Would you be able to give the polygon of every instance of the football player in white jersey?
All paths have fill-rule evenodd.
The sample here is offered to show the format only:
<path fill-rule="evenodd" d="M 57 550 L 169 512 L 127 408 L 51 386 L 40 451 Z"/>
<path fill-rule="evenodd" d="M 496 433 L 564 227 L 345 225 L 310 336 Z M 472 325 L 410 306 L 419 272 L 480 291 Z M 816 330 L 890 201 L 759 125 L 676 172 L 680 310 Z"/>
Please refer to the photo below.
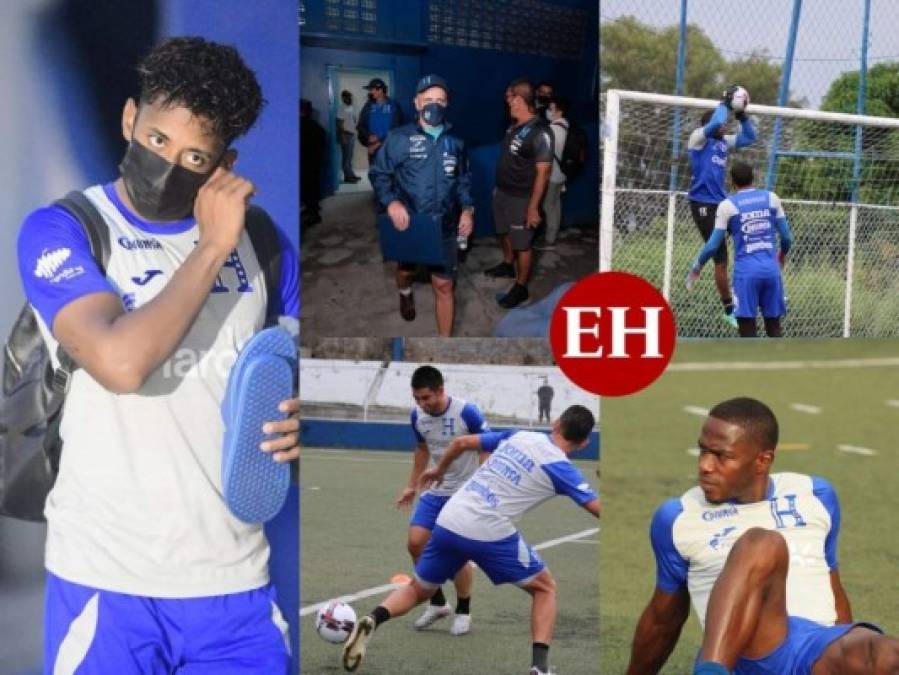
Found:
<path fill-rule="evenodd" d="M 492 432 L 455 438 L 437 465 L 421 474 L 422 486 L 440 483 L 455 459 L 467 451 L 490 452 L 490 457 L 452 496 L 438 516 L 432 535 L 415 568 L 415 576 L 411 583 L 394 591 L 368 615 L 360 618 L 344 646 L 343 661 L 346 670 L 355 671 L 361 663 L 374 630 L 390 618 L 401 616 L 429 598 L 442 583 L 453 577 L 470 561 L 475 562 L 494 584 L 513 583 L 532 595 L 532 664 L 529 675 L 549 675 L 548 653 L 556 615 L 556 584 L 545 564 L 524 540 L 514 525 L 524 513 L 556 495 L 565 494 L 597 518 L 601 507 L 598 496 L 567 456 L 586 446 L 595 423 L 592 413 L 584 407 L 576 405 L 568 408 L 554 424 L 549 435 L 533 432 Z"/>
<path fill-rule="evenodd" d="M 848 596 L 840 583 L 836 552 L 840 521 L 839 504 L 832 486 L 824 479 L 793 473 L 770 473 L 778 440 L 778 423 L 770 408 L 751 398 L 737 398 L 720 403 L 710 410 L 699 437 L 698 486 L 659 507 L 652 521 L 651 538 L 657 562 L 657 588 L 637 624 L 628 675 L 658 674 L 674 647 L 692 604 L 705 633 L 693 674 L 708 675 L 850 675 L 899 673 L 899 640 L 885 636 L 873 625 L 853 622 Z"/>
<path fill-rule="evenodd" d="M 453 439 L 463 435 L 479 434 L 490 430 L 478 406 L 457 397 L 450 397 L 445 391 L 442 373 L 433 366 L 426 365 L 415 369 L 411 379 L 412 394 L 417 406 L 412 411 L 410 417 L 413 432 L 417 441 L 411 474 L 397 501 L 397 507 L 410 507 L 416 495 L 421 475 L 429 465 L 438 463 Z M 422 491 L 410 520 L 407 547 L 414 564 L 418 561 L 429 539 L 440 511 L 454 493 L 478 468 L 478 456 L 474 453 L 465 453 L 452 463 L 441 485 Z M 456 636 L 467 634 L 471 629 L 470 605 L 473 577 L 471 567 L 465 564 L 454 578 L 457 597 L 455 616 L 449 633 Z M 438 587 L 424 613 L 413 623 L 415 630 L 422 630 L 452 613 L 441 588 Z"/>
<path fill-rule="evenodd" d="M 80 675 L 158 673 L 287 673 L 290 661 L 286 623 L 278 610 L 268 572 L 269 547 L 260 525 L 243 523 L 230 513 L 223 499 L 221 474 L 224 427 L 220 410 L 230 369 L 240 346 L 265 325 L 267 300 L 263 273 L 244 228 L 246 208 L 256 186 L 232 170 L 237 154 L 230 144 L 252 127 L 264 102 L 258 82 L 235 49 L 198 38 L 170 38 L 153 49 L 139 65 L 141 98 L 125 102 L 121 127 L 128 146 L 117 180 L 84 191 L 108 225 L 111 252 L 105 271 L 98 268 L 82 225 L 59 206 L 37 209 L 23 223 L 18 242 L 19 268 L 26 294 L 36 313 L 51 354 L 59 343 L 78 365 L 71 378 L 60 429 L 64 446 L 58 478 L 47 502 L 45 673 Z M 265 431 L 282 435 L 260 448 L 282 462 L 298 457 L 298 400 L 287 400 L 279 408 L 290 417 L 267 423 Z M 298 259 L 285 235 L 278 233 L 283 259 L 280 288 L 272 314 L 298 314 Z"/>

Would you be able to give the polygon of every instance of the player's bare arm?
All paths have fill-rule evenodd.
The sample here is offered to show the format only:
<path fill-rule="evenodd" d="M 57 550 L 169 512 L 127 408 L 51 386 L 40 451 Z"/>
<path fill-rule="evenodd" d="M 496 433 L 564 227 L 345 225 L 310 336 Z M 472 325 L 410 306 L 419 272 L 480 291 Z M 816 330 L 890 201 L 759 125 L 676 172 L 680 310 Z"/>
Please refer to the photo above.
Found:
<path fill-rule="evenodd" d="M 425 471 L 420 475 L 419 485 L 420 489 L 427 489 L 433 485 L 436 486 L 440 484 L 444 475 L 453 461 L 459 457 L 463 452 L 472 450 L 479 451 L 482 449 L 481 440 L 479 433 L 457 437 L 448 445 L 445 453 L 438 464 L 433 468 Z"/>
<path fill-rule="evenodd" d="M 631 658 L 626 675 L 653 675 L 659 672 L 675 647 L 684 624 L 688 618 L 690 607 L 689 595 L 685 587 L 673 593 L 666 593 L 657 588 L 640 618 L 637 625 L 632 643 Z"/>
<path fill-rule="evenodd" d="M 118 393 L 131 393 L 139 389 L 151 373 L 171 355 L 190 328 L 204 303 L 224 263 L 239 241 L 243 230 L 246 206 L 256 187 L 249 181 L 219 166 L 199 191 L 195 204 L 195 215 L 200 231 L 200 241 L 160 294 L 146 305 L 126 313 L 120 299 L 114 293 L 97 293 L 84 296 L 68 304 L 57 314 L 52 327 L 53 334 L 70 356 L 106 389 Z"/>
<path fill-rule="evenodd" d="M 836 619 L 836 624 L 847 624 L 853 622 L 850 602 L 847 593 L 842 585 L 838 570 L 832 570 L 830 573 L 830 579 L 835 601 Z"/>
<path fill-rule="evenodd" d="M 279 405 L 279 411 L 289 414 L 287 418 L 280 420 L 266 422 L 263 426 L 263 433 L 270 434 L 281 434 L 280 438 L 263 442 L 260 446 L 261 450 L 271 454 L 274 461 L 281 463 L 298 459 L 300 454 L 299 441 L 299 420 L 300 402 L 298 398 L 283 400 Z"/>
<path fill-rule="evenodd" d="M 582 506 L 590 513 L 597 518 L 600 518 L 601 512 L 601 503 L 599 499 L 597 499 L 586 503 Z"/>
<path fill-rule="evenodd" d="M 409 480 L 401 492 L 396 502 L 397 508 L 401 508 L 410 507 L 416 494 L 420 478 L 422 474 L 426 469 L 430 454 L 426 443 L 421 442 L 417 444 L 414 453 L 413 464 Z"/>
<path fill-rule="evenodd" d="M 527 217 L 526 223 L 528 227 L 535 228 L 540 224 L 541 218 L 539 209 L 542 202 L 552 169 L 552 162 L 536 162 L 536 174 L 528 206 Z"/>

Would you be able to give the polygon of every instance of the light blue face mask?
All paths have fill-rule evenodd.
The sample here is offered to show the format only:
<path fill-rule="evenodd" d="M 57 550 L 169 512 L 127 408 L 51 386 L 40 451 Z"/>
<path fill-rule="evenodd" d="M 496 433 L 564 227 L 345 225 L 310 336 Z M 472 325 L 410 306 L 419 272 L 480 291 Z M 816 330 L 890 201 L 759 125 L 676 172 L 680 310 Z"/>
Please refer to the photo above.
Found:
<path fill-rule="evenodd" d="M 424 105 L 421 112 L 423 121 L 428 125 L 434 127 L 442 125 L 445 118 L 446 106 L 435 102 L 431 102 Z"/>

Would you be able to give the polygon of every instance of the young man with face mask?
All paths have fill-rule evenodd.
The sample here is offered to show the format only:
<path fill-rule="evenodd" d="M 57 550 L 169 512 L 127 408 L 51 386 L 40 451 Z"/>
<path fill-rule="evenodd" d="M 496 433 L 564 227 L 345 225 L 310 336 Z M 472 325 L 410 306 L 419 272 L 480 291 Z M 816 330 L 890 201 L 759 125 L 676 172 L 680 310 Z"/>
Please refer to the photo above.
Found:
<path fill-rule="evenodd" d="M 510 310 L 529 298 L 527 286 L 532 262 L 532 242 L 535 231 L 542 219 L 540 209 L 552 167 L 554 147 L 552 136 L 545 119 L 536 115 L 534 87 L 528 80 L 515 80 L 506 88 L 505 97 L 513 123 L 505 134 L 496 171 L 496 187 L 493 198 L 493 212 L 495 229 L 500 238 L 503 260 L 498 264 L 485 270 L 485 275 L 496 278 L 512 278 L 516 281 L 509 291 L 499 299 L 499 305 Z"/>
<path fill-rule="evenodd" d="M 454 286 L 458 265 L 458 237 L 468 237 L 473 229 L 473 204 L 467 155 L 464 142 L 449 133 L 450 125 L 445 120 L 448 101 L 448 86 L 440 75 L 427 75 L 418 82 L 414 101 L 417 114 L 417 122 L 397 128 L 388 135 L 369 172 L 369 176 L 377 198 L 396 229 L 402 231 L 410 227 L 410 214 L 430 215 L 439 226 L 443 250 L 444 264 L 430 267 L 431 281 L 435 299 L 437 329 L 440 336 L 451 336 L 454 314 Z M 412 286 L 416 266 L 410 263 L 399 262 L 396 273 L 400 312 L 403 320 L 412 321 L 416 316 Z"/>
<path fill-rule="evenodd" d="M 714 231 L 717 206 L 726 198 L 725 183 L 725 172 L 729 150 L 738 149 L 752 145 L 756 139 L 755 129 L 744 109 L 734 114 L 740 125 L 740 134 L 728 134 L 726 127 L 733 97 L 738 87 L 732 86 L 725 91 L 721 102 L 714 111 L 707 111 L 701 118 L 702 126 L 694 130 L 689 137 L 688 145 L 692 176 L 691 186 L 688 193 L 693 219 L 705 243 Z M 733 300 L 727 277 L 727 245 L 723 242 L 714 255 L 714 274 L 715 282 L 724 310 L 723 319 L 733 327 L 737 327 Z"/>
<path fill-rule="evenodd" d="M 221 473 L 224 427 L 219 408 L 238 349 L 265 325 L 267 300 L 263 274 L 244 227 L 246 210 L 256 186 L 233 171 L 237 153 L 231 142 L 251 129 L 264 102 L 257 80 L 234 49 L 197 38 L 172 38 L 152 50 L 139 65 L 140 99 L 125 102 L 121 130 L 128 145 L 117 180 L 84 191 L 108 225 L 111 253 L 105 270 L 99 270 L 82 225 L 59 206 L 38 209 L 25 219 L 18 241 L 20 275 L 51 355 L 61 346 L 79 365 L 72 376 L 60 428 L 64 449 L 57 481 L 47 500 L 45 672 L 126 675 L 151 672 L 287 673 L 289 666 L 287 627 L 277 608 L 268 573 L 269 547 L 260 525 L 244 523 L 231 514 L 223 498 Z M 286 400 L 272 414 L 265 431 L 278 435 L 260 448 L 279 463 L 298 457 L 298 400 Z M 281 232 L 282 283 L 273 314 L 298 315 L 298 258 Z"/>
<path fill-rule="evenodd" d="M 552 167 L 543 202 L 543 209 L 545 214 L 546 228 L 544 243 L 534 245 L 535 250 L 550 251 L 554 250 L 561 223 L 561 199 L 567 177 L 561 168 L 562 156 L 569 130 L 569 123 L 566 117 L 569 105 L 566 99 L 551 99 L 546 110 L 546 117 L 549 123 L 549 127 L 553 135 L 553 144 L 554 150 Z"/>

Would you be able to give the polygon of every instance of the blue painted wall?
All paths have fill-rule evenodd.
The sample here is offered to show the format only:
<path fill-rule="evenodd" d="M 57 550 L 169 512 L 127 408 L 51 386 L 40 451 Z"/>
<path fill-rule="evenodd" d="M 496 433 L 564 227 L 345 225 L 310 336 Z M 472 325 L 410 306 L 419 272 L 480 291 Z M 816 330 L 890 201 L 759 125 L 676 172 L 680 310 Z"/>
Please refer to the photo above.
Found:
<path fill-rule="evenodd" d="M 307 418 L 301 421 L 301 445 L 310 447 L 366 449 L 371 450 L 411 451 L 416 442 L 408 422 L 363 422 L 350 420 L 316 419 Z M 572 459 L 599 460 L 600 432 L 593 432 L 587 447 L 571 455 Z M 505 431 L 511 427 L 491 426 L 493 431 Z"/>

